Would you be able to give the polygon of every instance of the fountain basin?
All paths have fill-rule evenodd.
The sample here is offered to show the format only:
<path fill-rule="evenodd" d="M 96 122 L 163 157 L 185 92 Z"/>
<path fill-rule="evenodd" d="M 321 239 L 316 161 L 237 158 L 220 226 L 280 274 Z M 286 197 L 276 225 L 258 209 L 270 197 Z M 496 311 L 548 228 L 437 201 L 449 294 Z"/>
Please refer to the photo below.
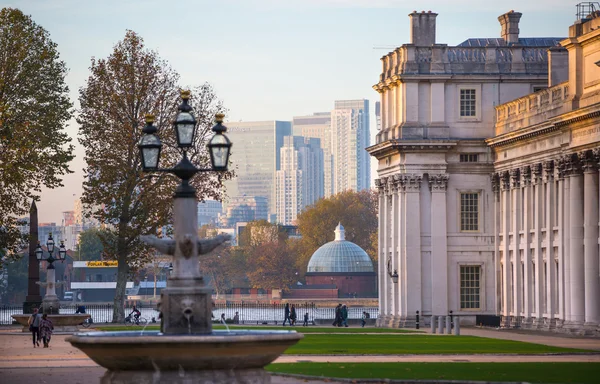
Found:
<path fill-rule="evenodd" d="M 80 329 L 77 327 L 92 315 L 88 314 L 49 314 L 48 317 L 52 322 L 54 327 L 54 332 L 76 332 Z M 31 314 L 16 314 L 10 316 L 21 325 L 23 326 L 22 332 L 29 332 L 28 320 Z"/>
<path fill-rule="evenodd" d="M 67 339 L 71 344 L 84 352 L 95 362 L 108 370 L 100 383 L 146 382 L 161 383 L 270 383 L 270 376 L 263 368 L 275 360 L 288 348 L 302 339 L 304 335 L 291 331 L 270 331 L 236 330 L 231 332 L 225 331 L 215 331 L 207 335 L 165 335 L 157 331 L 91 332 L 75 334 Z"/>

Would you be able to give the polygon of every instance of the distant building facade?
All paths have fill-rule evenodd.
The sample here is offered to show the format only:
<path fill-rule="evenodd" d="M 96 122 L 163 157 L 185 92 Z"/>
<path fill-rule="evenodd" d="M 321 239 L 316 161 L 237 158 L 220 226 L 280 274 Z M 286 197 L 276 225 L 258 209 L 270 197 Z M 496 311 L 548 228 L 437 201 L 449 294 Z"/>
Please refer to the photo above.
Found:
<path fill-rule="evenodd" d="M 223 226 L 231 228 L 235 227 L 237 222 L 247 222 L 261 220 L 268 220 L 268 199 L 263 196 L 232 196 L 229 200 L 226 210 L 226 213 L 223 217 Z"/>
<path fill-rule="evenodd" d="M 369 102 L 365 99 L 360 100 L 343 100 L 335 101 L 335 107 L 331 114 L 331 147 L 333 163 L 332 180 L 332 193 L 336 194 L 348 190 L 359 191 L 370 187 L 370 158 L 366 149 L 370 144 L 370 133 Z"/>
<path fill-rule="evenodd" d="M 320 139 L 320 143 L 323 153 L 323 172 L 324 178 L 323 183 L 324 197 L 330 197 L 333 193 L 333 158 L 331 145 L 332 141 L 331 134 L 331 112 L 319 112 L 306 116 L 297 116 L 293 118 L 293 128 L 294 136 L 303 136 L 309 138 L 316 138 Z"/>
<path fill-rule="evenodd" d="M 312 204 L 323 196 L 323 153 L 320 143 L 320 139 L 297 136 L 289 136 L 284 138 L 284 143 L 280 151 L 281 164 L 280 168 L 276 173 L 276 208 L 277 222 L 286 225 L 294 224 L 299 213 L 308 205 Z"/>
<path fill-rule="evenodd" d="M 197 213 L 198 226 L 200 227 L 204 225 L 218 225 L 218 220 L 223 210 L 223 204 L 218 201 L 209 199 L 198 203 L 198 215 Z"/>
<path fill-rule="evenodd" d="M 263 197 L 267 199 L 269 220 L 275 220 L 275 175 L 280 166 L 280 150 L 283 144 L 284 136 L 291 136 L 291 122 L 283 121 L 261 121 L 257 122 L 231 122 L 227 124 L 228 128 L 227 134 L 231 141 L 235 143 L 235 148 L 231 155 L 232 168 L 236 173 L 236 177 L 225 182 L 228 196 L 240 196 Z M 228 207 L 231 201 L 227 200 L 224 205 Z"/>

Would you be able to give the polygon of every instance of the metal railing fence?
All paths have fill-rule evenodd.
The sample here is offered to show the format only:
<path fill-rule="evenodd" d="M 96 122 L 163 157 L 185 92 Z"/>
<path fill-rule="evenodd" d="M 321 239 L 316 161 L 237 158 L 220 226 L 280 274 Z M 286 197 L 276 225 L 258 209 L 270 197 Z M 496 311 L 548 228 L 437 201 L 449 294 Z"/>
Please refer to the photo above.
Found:
<path fill-rule="evenodd" d="M 216 303 L 213 308 L 213 321 L 218 322 L 222 314 L 231 323 L 237 311 L 240 324 L 281 324 L 284 319 L 284 304 L 254 303 L 247 303 L 241 302 L 234 302 Z M 328 319 L 333 320 L 335 316 L 335 308 L 321 306 L 317 303 L 311 302 L 295 304 L 296 314 L 296 323 L 302 325 L 305 313 L 309 313 L 309 322 L 311 323 L 316 319 Z M 110 303 L 85 303 L 86 313 L 90 314 L 94 323 L 112 323 L 114 305 Z M 0 305 L 0 325 L 9 325 L 14 323 L 11 314 L 23 314 L 23 307 L 18 305 Z M 379 313 L 378 307 L 359 307 L 348 307 L 348 319 L 361 319 L 364 311 L 368 312 L 371 318 L 377 318 Z M 153 317 L 159 322 L 159 313 L 154 306 L 141 304 L 136 307 L 141 311 L 141 316 L 151 322 Z M 60 306 L 60 314 L 75 314 L 79 304 L 68 304 Z M 125 307 L 125 316 L 131 312 L 131 307 Z"/>

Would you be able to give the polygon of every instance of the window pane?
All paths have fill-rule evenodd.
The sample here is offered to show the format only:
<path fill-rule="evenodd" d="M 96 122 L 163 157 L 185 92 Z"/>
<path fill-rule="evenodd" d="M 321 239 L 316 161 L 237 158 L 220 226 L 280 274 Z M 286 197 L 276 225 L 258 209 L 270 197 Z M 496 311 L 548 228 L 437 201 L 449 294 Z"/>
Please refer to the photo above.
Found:
<path fill-rule="evenodd" d="M 480 266 L 460 266 L 460 301 L 461 309 L 480 309 Z"/>
<path fill-rule="evenodd" d="M 460 89 L 460 117 L 476 117 L 476 89 Z"/>
<path fill-rule="evenodd" d="M 460 193 L 460 219 L 461 231 L 479 231 L 478 224 L 478 201 L 479 193 Z"/>

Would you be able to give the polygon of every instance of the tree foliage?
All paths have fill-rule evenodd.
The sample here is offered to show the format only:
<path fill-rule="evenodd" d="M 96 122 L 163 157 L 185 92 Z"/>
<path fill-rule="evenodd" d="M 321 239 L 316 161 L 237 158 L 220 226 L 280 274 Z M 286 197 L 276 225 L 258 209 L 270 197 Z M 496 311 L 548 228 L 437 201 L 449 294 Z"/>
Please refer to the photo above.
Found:
<path fill-rule="evenodd" d="M 275 289 L 286 289 L 295 282 L 295 273 L 296 271 L 294 254 L 289 251 L 287 233 L 280 227 L 263 220 L 249 223 L 242 235 L 244 253 L 246 257 L 247 272 L 246 273 L 252 288 Z"/>
<path fill-rule="evenodd" d="M 90 261 L 101 260 L 104 251 L 103 238 L 110 234 L 109 232 L 96 228 L 91 228 L 84 231 L 79 234 L 79 244 L 78 248 L 79 254 L 79 259 L 85 261 Z M 104 243 L 108 242 L 105 238 Z"/>
<path fill-rule="evenodd" d="M 113 322 L 121 322 L 124 316 L 123 305 L 125 294 L 125 286 L 130 270 L 144 265 L 152 254 L 138 238 L 143 234 L 156 234 L 157 230 L 171 222 L 172 208 L 172 195 L 177 184 L 175 180 L 167 174 L 151 177 L 142 173 L 137 144 L 142 134 L 145 114 L 153 114 L 163 146 L 160 167 L 172 168 L 181 157 L 171 124 L 181 101 L 179 97 L 178 75 L 156 52 L 145 48 L 142 37 L 128 30 L 123 40 L 117 43 L 107 59 L 92 59 L 89 76 L 86 86 L 80 89 L 81 110 L 77 120 L 80 125 L 80 142 L 85 148 L 85 159 L 87 163 L 82 200 L 87 213 L 105 224 L 116 240 L 116 244 L 110 248 L 104 243 L 106 256 L 118 261 L 117 284 Z M 191 101 L 198 124 L 194 147 L 188 151 L 189 160 L 206 169 L 209 165 L 209 156 L 205 146 L 216 113 L 221 112 L 223 108 L 209 84 L 192 89 Z M 229 178 L 230 174 L 201 173 L 190 182 L 197 190 L 200 198 L 222 199 L 222 181 Z"/>
<path fill-rule="evenodd" d="M 72 104 L 69 99 L 65 78 L 67 71 L 65 63 L 60 60 L 56 44 L 50 40 L 49 33 L 18 9 L 4 8 L 0 10 L 0 249 L 8 249 L 7 255 L 14 255 L 25 244 L 17 226 L 17 218 L 28 213 L 32 199 L 38 201 L 41 187 L 54 188 L 62 186 L 62 176 L 70 172 L 68 164 L 73 158 L 73 145 L 69 144 L 71 139 L 64 130 L 66 122 L 72 117 Z"/>
<path fill-rule="evenodd" d="M 377 262 L 377 244 L 372 242 L 376 237 L 378 225 L 377 219 L 378 203 L 376 194 L 370 190 L 364 190 L 359 192 L 351 191 L 346 191 L 318 201 L 303 211 L 297 218 L 298 229 L 303 237 L 293 246 L 297 253 L 297 266 L 300 271 L 306 271 L 311 256 L 319 247 L 335 239 L 334 230 L 338 223 L 343 224 L 345 231 L 345 239 L 358 245 L 366 251 L 373 261 Z"/>

